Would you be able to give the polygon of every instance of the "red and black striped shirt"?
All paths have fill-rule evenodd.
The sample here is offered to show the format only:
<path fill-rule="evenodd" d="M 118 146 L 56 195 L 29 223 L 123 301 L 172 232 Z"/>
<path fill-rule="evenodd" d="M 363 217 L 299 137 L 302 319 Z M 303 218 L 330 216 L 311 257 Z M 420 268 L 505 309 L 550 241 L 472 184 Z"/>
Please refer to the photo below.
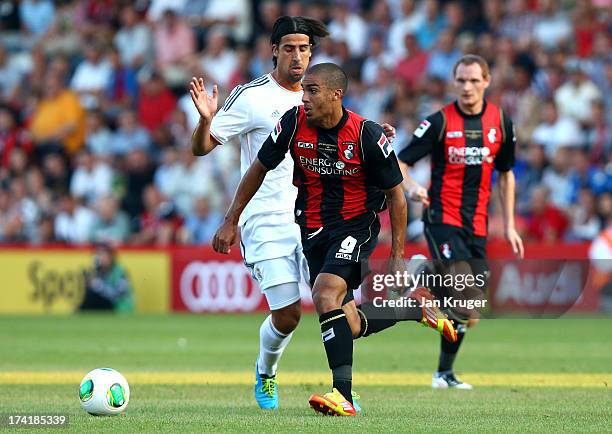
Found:
<path fill-rule="evenodd" d="M 424 222 L 434 224 L 447 224 L 463 228 L 473 235 L 487 236 L 487 210 L 490 194 L 493 169 L 504 172 L 512 169 L 514 162 L 515 137 L 512 123 L 499 107 L 485 101 L 482 112 L 476 115 L 467 115 L 460 110 L 456 102 L 446 106 L 423 121 L 417 128 L 409 145 L 399 153 L 398 158 L 410 166 L 426 155 L 431 154 L 432 175 L 428 194 L 431 205 L 424 211 Z"/>
<path fill-rule="evenodd" d="M 258 159 L 269 169 L 274 169 L 289 151 L 294 161 L 294 183 L 298 188 L 296 207 L 297 222 L 308 229 L 317 229 L 321 227 L 333 227 L 368 212 L 380 212 L 386 205 L 383 191 L 399 185 L 403 178 L 395 155 L 380 125 L 345 109 L 341 120 L 336 127 L 329 129 L 317 128 L 308 125 L 303 106 L 297 106 L 285 113 L 258 153 Z"/>

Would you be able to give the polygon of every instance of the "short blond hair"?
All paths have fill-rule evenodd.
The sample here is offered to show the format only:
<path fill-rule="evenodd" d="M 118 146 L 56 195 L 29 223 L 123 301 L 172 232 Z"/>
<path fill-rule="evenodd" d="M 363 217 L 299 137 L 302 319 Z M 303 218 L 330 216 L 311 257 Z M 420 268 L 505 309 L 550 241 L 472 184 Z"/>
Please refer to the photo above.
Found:
<path fill-rule="evenodd" d="M 453 68 L 453 77 L 455 77 L 458 66 L 462 64 L 467 65 L 476 64 L 480 65 L 483 75 L 485 79 L 489 77 L 490 74 L 488 62 L 482 57 L 478 55 L 472 54 L 468 54 L 461 57 L 455 64 Z"/>

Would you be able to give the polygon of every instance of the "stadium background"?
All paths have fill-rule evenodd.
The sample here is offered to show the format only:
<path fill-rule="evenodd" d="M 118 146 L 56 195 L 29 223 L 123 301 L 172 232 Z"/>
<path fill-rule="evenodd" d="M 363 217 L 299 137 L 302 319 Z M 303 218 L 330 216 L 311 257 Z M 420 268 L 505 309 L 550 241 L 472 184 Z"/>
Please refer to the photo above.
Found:
<path fill-rule="evenodd" d="M 609 431 L 612 339 L 609 313 L 612 250 L 611 123 L 610 0 L 470 0 L 452 1 L 420 0 L 274 1 L 222 0 L 82 1 L 0 0 L 0 389 L 0 416 L 8 413 L 67 413 L 71 432 L 310 432 L 503 431 L 526 432 Z M 378 121 L 397 126 L 396 151 L 403 147 L 422 118 L 451 99 L 449 84 L 451 64 L 464 52 L 478 52 L 492 65 L 493 81 L 487 96 L 507 110 L 517 127 L 517 222 L 529 260 L 516 262 L 504 240 L 496 197 L 492 197 L 490 256 L 513 277 L 497 304 L 505 310 L 530 309 L 533 315 L 572 308 L 572 314 L 556 320 L 494 319 L 472 330 L 457 364 L 457 374 L 477 387 L 469 395 L 428 389 L 438 350 L 438 336 L 411 323 L 356 343 L 355 381 L 365 413 L 352 420 L 316 418 L 307 411 L 306 398 L 329 380 L 315 316 L 305 314 L 279 370 L 281 410 L 272 414 L 259 412 L 252 398 L 253 367 L 264 303 L 235 250 L 229 258 L 215 254 L 207 245 L 238 182 L 238 146 L 221 147 L 205 158 L 192 158 L 188 139 L 198 117 L 185 88 L 192 75 L 220 84 L 221 102 L 232 88 L 272 69 L 268 36 L 272 23 L 281 14 L 313 16 L 325 20 L 333 34 L 314 51 L 313 62 L 336 61 L 351 74 L 347 107 Z M 136 314 L 69 315 L 83 296 L 83 271 L 93 266 L 91 242 L 110 241 L 118 246 L 119 262 L 126 267 L 135 290 Z M 87 417 L 76 400 L 76 388 L 85 372 L 104 365 L 118 369 L 129 379 L 133 394 L 126 416 L 108 419 Z M 411 203 L 407 254 L 426 251 L 420 233 L 420 209 Z M 383 215 L 382 242 L 374 257 L 384 258 L 389 234 L 388 216 Z M 427 184 L 428 162 L 415 166 L 415 178 Z M 566 264 L 578 271 L 578 279 L 564 279 Z M 190 312 L 227 312 L 223 315 L 186 315 Z M 311 307 L 307 288 L 303 288 L 305 309 Z"/>
<path fill-rule="evenodd" d="M 395 0 L 327 2 L 323 1 L 95 1 L 42 1 L 2 2 L 0 18 L 0 269 L 8 270 L 1 312 L 70 311 L 82 293 L 81 271 L 92 263 L 87 251 L 92 242 L 107 241 L 120 246 L 120 259 L 134 282 L 139 312 L 159 312 L 185 306 L 181 289 L 191 277 L 192 293 L 217 298 L 214 279 L 228 280 L 227 301 L 195 300 L 193 311 L 249 310 L 260 305 L 231 288 L 236 279 L 251 289 L 247 274 L 236 255 L 221 269 L 214 262 L 226 260 L 206 249 L 239 180 L 239 150 L 237 144 L 219 148 L 205 159 L 191 156 L 189 138 L 198 116 L 186 90 L 190 76 L 204 76 L 209 87 L 218 82 L 222 101 L 232 88 L 272 69 L 268 34 L 275 19 L 282 14 L 314 16 L 326 22 L 332 34 L 315 51 L 311 62 L 334 61 L 351 75 L 346 106 L 372 119 L 397 126 L 396 151 L 406 145 L 418 121 L 452 99 L 449 80 L 453 63 L 465 52 L 479 52 L 492 65 L 492 84 L 486 97 L 503 107 L 515 122 L 517 137 L 517 227 L 527 243 L 527 258 L 563 258 L 573 251 L 593 259 L 611 259 L 612 173 L 610 10 L 610 1 L 498 0 L 475 1 Z M 497 197 L 491 199 L 490 224 L 493 256 L 507 255 Z M 419 204 L 410 203 L 409 244 L 411 251 L 423 251 Z M 429 161 L 415 165 L 413 176 L 426 186 L 428 182 Z M 601 287 L 610 269 L 600 261 L 595 285 Z M 390 229 L 387 212 L 382 217 L 381 243 L 388 241 Z"/>

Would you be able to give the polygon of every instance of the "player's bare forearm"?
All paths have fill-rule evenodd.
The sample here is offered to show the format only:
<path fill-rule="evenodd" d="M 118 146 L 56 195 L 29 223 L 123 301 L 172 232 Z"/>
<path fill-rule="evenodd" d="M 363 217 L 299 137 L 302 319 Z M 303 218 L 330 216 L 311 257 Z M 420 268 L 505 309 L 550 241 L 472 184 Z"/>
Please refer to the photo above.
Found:
<path fill-rule="evenodd" d="M 515 193 L 515 178 L 512 170 L 499 173 L 499 189 L 501 206 L 504 225 L 504 230 L 507 241 L 511 244 L 513 252 L 520 258 L 524 258 L 524 247 L 520 236 L 515 228 L 514 215 Z"/>
<path fill-rule="evenodd" d="M 257 158 L 251 165 L 241 180 L 238 187 L 231 204 L 225 216 L 225 221 L 235 225 L 237 225 L 240 216 L 246 206 L 258 190 L 262 183 L 268 170 Z"/>
<path fill-rule="evenodd" d="M 200 121 L 196 127 L 192 135 L 191 139 L 192 151 L 193 155 L 198 156 L 202 156 L 206 155 L 212 151 L 218 143 L 214 138 L 210 136 L 210 121 L 200 117 Z"/>
<path fill-rule="evenodd" d="M 416 202 L 420 202 L 427 206 L 429 203 L 428 193 L 426 188 L 422 186 L 415 180 L 410 176 L 409 172 L 410 166 L 403 162 L 399 160 L 399 164 L 403 177 L 403 181 L 401 185 L 402 189 L 406 192 L 411 200 Z"/>
<path fill-rule="evenodd" d="M 499 172 L 499 192 L 502 211 L 502 215 L 505 229 L 514 229 L 514 213 L 515 191 L 515 178 L 512 170 L 504 172 Z"/>
<path fill-rule="evenodd" d="M 403 258 L 406 233 L 407 217 L 407 203 L 401 185 L 397 185 L 396 187 L 385 191 L 386 200 L 389 211 L 392 231 L 392 237 L 391 258 Z"/>

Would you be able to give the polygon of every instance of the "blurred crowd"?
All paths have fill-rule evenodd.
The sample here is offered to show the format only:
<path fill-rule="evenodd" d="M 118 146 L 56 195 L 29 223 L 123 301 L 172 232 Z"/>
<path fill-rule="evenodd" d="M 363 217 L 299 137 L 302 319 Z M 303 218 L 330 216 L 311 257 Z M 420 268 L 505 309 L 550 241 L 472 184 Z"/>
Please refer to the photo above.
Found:
<path fill-rule="evenodd" d="M 214 0 L 25 0 L 0 2 L 0 243 L 105 242 L 147 245 L 208 244 L 239 181 L 239 146 L 221 146 L 205 158 L 192 157 L 189 137 L 199 118 L 186 89 L 191 76 L 204 76 L 208 86 L 220 85 L 220 106 L 232 88 L 272 70 L 269 34 L 275 19 L 282 15 L 307 15 L 326 22 L 331 33 L 314 52 L 313 63 L 332 61 L 342 66 L 351 78 L 345 105 L 363 116 L 397 126 L 396 151 L 406 145 L 420 120 L 453 99 L 450 79 L 454 62 L 464 53 L 479 53 L 491 64 L 492 80 L 487 99 L 502 106 L 514 122 L 517 136 L 517 227 L 530 240 L 593 240 L 612 220 L 612 116 L 610 90 L 612 82 L 610 0 L 346 0 L 342 1 Z M 504 236 L 496 197 L 491 198 L 490 236 Z M 420 209 L 411 204 L 409 237 L 420 238 Z M 413 168 L 413 176 L 427 186 L 430 162 L 423 160 Z"/>

